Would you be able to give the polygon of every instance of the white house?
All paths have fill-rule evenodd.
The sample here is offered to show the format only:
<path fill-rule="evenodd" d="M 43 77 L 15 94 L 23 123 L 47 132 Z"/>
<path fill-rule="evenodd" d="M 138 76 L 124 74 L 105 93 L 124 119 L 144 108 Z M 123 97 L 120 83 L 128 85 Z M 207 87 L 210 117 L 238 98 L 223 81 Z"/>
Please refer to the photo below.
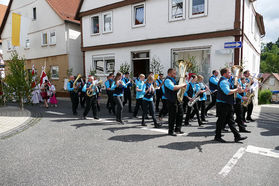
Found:
<path fill-rule="evenodd" d="M 0 30 L 1 39 L 3 40 L 3 54 L 4 60 L 9 60 L 13 50 L 17 51 L 19 55 L 27 59 L 26 68 L 31 69 L 33 64 L 37 70 L 38 76 L 40 76 L 42 66 L 46 65 L 46 71 L 51 71 L 51 81 L 56 87 L 58 94 L 62 96 L 64 84 L 64 79 L 67 78 L 69 70 L 72 70 L 73 74 L 74 75 L 83 73 L 82 53 L 80 49 L 81 38 L 80 29 L 80 22 L 74 18 L 80 2 L 80 0 L 10 0 L 7 12 L 4 18 L 4 21 Z M 21 31 L 20 46 L 16 47 L 12 46 L 12 12 L 21 15 Z M 21 36 L 24 30 L 26 35 Z"/>
<path fill-rule="evenodd" d="M 185 59 L 194 58 L 198 67 L 199 73 L 205 76 L 205 80 L 211 75 L 211 71 L 215 69 L 219 69 L 227 65 L 238 64 L 243 63 L 246 69 L 251 69 L 253 73 L 259 72 L 260 56 L 260 47 L 261 37 L 265 36 L 265 31 L 262 16 L 255 11 L 253 3 L 256 0 L 228 0 L 224 1 L 218 0 L 105 0 L 82 0 L 76 18 L 81 20 L 82 34 L 82 51 L 84 52 L 85 70 L 87 74 L 92 70 L 96 70 L 98 75 L 105 77 L 109 72 L 118 71 L 121 64 L 126 63 L 130 64 L 134 75 L 141 73 L 147 74 L 150 70 L 150 64 L 153 59 L 157 59 L 164 67 L 164 73 L 180 59 Z M 224 49 L 225 42 L 241 41 L 243 47 L 235 49 Z"/>

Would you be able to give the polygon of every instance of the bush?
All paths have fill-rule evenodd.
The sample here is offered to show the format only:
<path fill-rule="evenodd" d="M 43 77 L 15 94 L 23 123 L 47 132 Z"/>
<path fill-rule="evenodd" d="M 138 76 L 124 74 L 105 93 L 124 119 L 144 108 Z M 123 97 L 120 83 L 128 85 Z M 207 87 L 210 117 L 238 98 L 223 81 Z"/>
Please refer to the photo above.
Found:
<path fill-rule="evenodd" d="M 269 90 L 263 90 L 259 92 L 259 104 L 270 104 L 271 102 L 272 96 L 272 92 Z"/>

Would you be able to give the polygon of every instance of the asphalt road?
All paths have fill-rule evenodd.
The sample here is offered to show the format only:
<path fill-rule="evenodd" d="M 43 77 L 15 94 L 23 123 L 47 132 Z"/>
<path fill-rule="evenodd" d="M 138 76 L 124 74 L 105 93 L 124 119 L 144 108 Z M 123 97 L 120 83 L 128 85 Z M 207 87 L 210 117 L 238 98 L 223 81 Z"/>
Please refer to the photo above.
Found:
<path fill-rule="evenodd" d="M 264 107 L 259 111 L 255 111 L 255 117 L 260 117 L 256 122 L 247 124 L 251 134 L 244 134 L 249 138 L 242 143 L 232 143 L 222 144 L 213 142 L 216 117 L 209 118 L 209 123 L 203 127 L 198 127 L 197 122 L 193 122 L 193 127 L 182 127 L 186 135 L 176 137 L 168 136 L 164 133 L 168 125 L 163 125 L 163 130 L 155 131 L 140 127 L 140 119 L 131 119 L 125 107 L 125 119 L 128 123 L 124 125 L 120 125 L 114 122 L 114 118 L 102 105 L 101 120 L 97 121 L 92 119 L 82 120 L 72 116 L 70 102 L 61 100 L 58 108 L 51 108 L 47 110 L 38 106 L 27 106 L 34 113 L 40 113 L 43 117 L 38 123 L 24 131 L 8 138 L 0 141 L 0 185 L 113 185 L 156 185 L 160 186 L 169 185 L 265 185 L 275 186 L 279 184 L 279 158 L 277 157 L 279 148 L 279 107 Z M 245 149 L 249 146 L 278 150 L 272 152 L 274 157 L 270 156 L 265 152 L 255 153 L 245 152 L 238 159 L 233 157 L 241 148 Z M 224 140 L 233 141 L 233 133 L 225 133 Z M 224 167 L 229 167 L 226 177 L 220 173 Z M 148 128 L 152 129 L 151 122 L 147 122 Z M 81 108 L 78 113 L 82 113 Z M 228 163 L 231 159 L 232 163 Z"/>

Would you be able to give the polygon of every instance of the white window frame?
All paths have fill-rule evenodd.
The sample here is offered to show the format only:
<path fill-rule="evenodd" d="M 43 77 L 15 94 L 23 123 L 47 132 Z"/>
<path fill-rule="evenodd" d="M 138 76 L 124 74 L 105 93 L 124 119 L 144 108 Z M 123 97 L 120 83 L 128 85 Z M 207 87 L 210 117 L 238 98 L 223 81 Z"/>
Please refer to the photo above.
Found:
<path fill-rule="evenodd" d="M 32 21 L 36 21 L 37 19 L 37 7 L 32 7 Z M 36 18 L 34 20 L 34 8 L 36 11 Z"/>
<path fill-rule="evenodd" d="M 57 36 L 56 38 L 56 31 L 53 31 L 49 32 L 49 45 L 56 45 L 56 40 Z M 51 34 L 54 33 L 55 33 L 55 36 L 52 36 L 53 37 L 55 37 L 55 41 L 54 42 L 51 40 Z"/>
<path fill-rule="evenodd" d="M 115 55 L 99 55 L 97 56 L 92 56 L 92 68 L 93 66 L 92 70 L 93 68 L 96 72 L 96 75 L 99 76 L 106 76 L 110 73 L 112 72 L 107 72 L 106 67 L 107 67 L 106 60 L 109 59 L 114 59 L 114 70 L 115 72 L 115 67 L 116 63 L 115 59 Z M 95 60 L 102 60 L 103 62 L 103 69 L 104 69 L 103 73 L 97 73 L 95 62 Z"/>
<path fill-rule="evenodd" d="M 57 66 L 51 66 L 51 79 L 55 80 L 59 80 L 59 66 L 55 65 Z M 53 77 L 53 73 L 52 72 L 54 67 L 57 67 L 58 68 L 57 73 L 58 71 L 58 77 Z"/>
<path fill-rule="evenodd" d="M 9 52 L 13 50 L 13 48 L 11 40 L 7 40 L 7 51 Z"/>
<path fill-rule="evenodd" d="M 205 10 L 204 8 L 204 13 L 195 15 L 194 16 L 192 12 L 193 6 L 193 0 L 189 0 L 189 18 L 194 18 L 207 16 L 208 14 L 208 0 L 204 0 L 205 5 L 204 3 Z"/>
<path fill-rule="evenodd" d="M 41 46 L 47 46 L 49 43 L 49 34 L 47 32 L 43 32 L 42 34 L 41 32 Z M 44 44 L 43 41 L 43 35 L 46 34 L 47 35 L 47 39 L 46 42 L 48 43 Z"/>
<path fill-rule="evenodd" d="M 24 49 L 30 49 L 30 38 L 26 38 L 25 41 L 24 45 Z M 27 46 L 27 42 L 29 39 L 29 46 Z"/>
<path fill-rule="evenodd" d="M 174 21 L 185 20 L 186 18 L 186 0 L 182 0 L 183 2 L 183 13 L 182 17 L 178 18 L 172 18 L 172 1 L 174 0 L 169 0 L 169 21 Z"/>
<path fill-rule="evenodd" d="M 131 9 L 132 13 L 132 17 L 131 15 L 132 19 L 132 28 L 144 27 L 146 24 L 146 5 L 144 1 L 143 3 L 141 3 L 135 4 L 131 6 L 132 8 L 131 7 L 132 11 Z M 135 8 L 139 6 L 142 6 L 143 4 L 144 10 L 144 20 L 143 24 L 136 25 L 135 22 Z"/>
<path fill-rule="evenodd" d="M 101 17 L 102 19 L 101 14 L 94 14 L 96 15 L 92 15 L 90 18 L 90 27 L 91 25 L 90 30 L 92 36 L 100 35 L 102 30 L 102 26 L 101 21 L 102 23 Z M 98 33 L 94 33 L 93 26 L 93 17 L 99 17 L 99 32 Z"/>
<path fill-rule="evenodd" d="M 113 31 L 113 15 L 112 11 L 108 11 L 110 12 L 106 12 L 102 13 L 102 19 L 101 17 L 102 22 L 102 26 L 103 30 L 101 31 L 105 34 L 106 33 L 112 33 Z M 105 15 L 109 15 L 110 13 L 111 19 L 111 30 L 109 31 L 105 31 L 105 17 L 104 19 Z"/>

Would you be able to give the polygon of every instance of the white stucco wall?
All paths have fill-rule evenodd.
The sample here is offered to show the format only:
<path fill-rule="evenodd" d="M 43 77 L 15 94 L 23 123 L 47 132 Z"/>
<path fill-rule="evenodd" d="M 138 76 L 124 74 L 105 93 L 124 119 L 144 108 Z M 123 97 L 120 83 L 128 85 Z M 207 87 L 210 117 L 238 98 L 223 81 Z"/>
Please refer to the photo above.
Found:
<path fill-rule="evenodd" d="M 67 52 L 69 55 L 69 68 L 72 68 L 73 70 L 73 75 L 79 74 L 77 73 L 83 74 L 83 59 L 81 49 L 81 40 L 80 25 L 70 23 L 66 23 L 67 37 Z"/>
<path fill-rule="evenodd" d="M 8 49 L 7 42 L 9 39 L 11 42 L 12 24 L 12 13 L 17 13 L 31 20 L 29 29 L 28 30 L 28 36 L 30 40 L 30 49 L 26 50 L 24 47 L 25 43 L 21 43 L 21 46 L 16 48 L 19 54 L 19 55 L 23 56 L 27 59 L 42 58 L 40 57 L 51 56 L 66 54 L 65 25 L 64 21 L 63 21 L 49 5 L 46 1 L 42 0 L 38 1 L 30 0 L 14 0 L 12 4 L 11 11 L 2 34 L 4 59 L 6 60 L 10 58 L 10 52 L 6 50 Z M 42 47 L 41 44 L 41 34 L 44 32 L 48 32 L 50 31 L 56 31 L 56 45 L 52 46 L 48 46 Z M 37 19 L 34 21 L 32 21 L 32 15 L 33 7 L 36 7 L 37 11 Z"/>
<path fill-rule="evenodd" d="M 132 63 L 131 52 L 142 51 L 150 51 L 150 60 L 154 57 L 158 57 L 160 59 L 161 63 L 164 67 L 164 73 L 166 74 L 167 70 L 171 67 L 171 57 L 172 59 L 171 50 L 174 49 L 196 47 L 204 48 L 202 47 L 210 47 L 211 52 L 210 61 L 210 67 L 208 71 L 211 75 L 211 71 L 215 69 L 220 69 L 224 67 L 232 61 L 232 54 L 216 54 L 216 51 L 224 49 L 224 42 L 233 41 L 235 37 L 224 37 L 222 38 L 206 39 L 190 41 L 178 42 L 159 44 L 139 46 L 130 47 L 126 48 L 119 48 L 103 50 L 89 51 L 85 53 L 85 66 L 87 76 L 92 66 L 92 56 L 103 55 L 110 55 L 115 56 L 115 71 L 117 72 L 119 69 L 121 64 L 126 62 L 130 64 Z M 205 80 L 206 83 L 209 80 Z"/>
<path fill-rule="evenodd" d="M 125 0 L 104 0 L 106 1 L 102 0 L 85 0 L 83 3 L 82 7 L 81 8 L 81 12 L 87 11 L 93 9 L 97 8 L 111 4 L 123 1 Z"/>
<path fill-rule="evenodd" d="M 233 29 L 235 13 L 235 0 L 228 0 L 220 6 L 220 0 L 208 0 L 208 15 L 206 16 L 194 18 L 189 18 L 189 0 L 186 0 L 186 18 L 183 20 L 171 22 L 169 20 L 169 4 L 167 0 L 153 0 L 145 2 L 146 18 L 146 25 L 138 28 L 132 28 L 132 6 L 126 6 L 112 10 L 113 18 L 113 32 L 109 33 L 91 36 L 91 23 L 90 18 L 93 16 L 86 16 L 82 18 L 83 22 L 83 31 L 84 47 L 91 46 L 115 43 L 131 41 L 174 36 L 217 31 Z M 85 0 L 83 7 L 91 8 L 88 7 L 94 7 L 94 3 L 101 2 L 101 0 L 97 1 Z"/>

